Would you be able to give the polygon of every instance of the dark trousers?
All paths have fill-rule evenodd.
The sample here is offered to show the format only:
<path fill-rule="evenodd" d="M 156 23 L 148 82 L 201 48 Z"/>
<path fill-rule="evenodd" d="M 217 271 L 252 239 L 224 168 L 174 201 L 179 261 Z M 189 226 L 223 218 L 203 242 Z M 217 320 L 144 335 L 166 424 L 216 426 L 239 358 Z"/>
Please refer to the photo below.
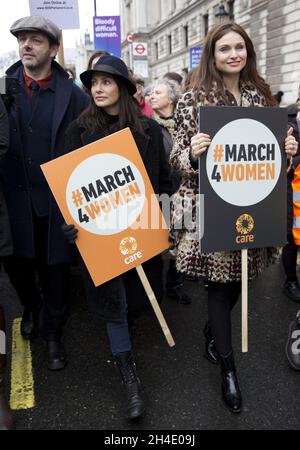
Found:
<path fill-rule="evenodd" d="M 54 339 L 60 339 L 68 314 L 67 292 L 70 266 L 65 264 L 55 265 L 50 266 L 47 264 L 48 256 L 48 218 L 39 218 L 34 215 L 34 231 L 35 253 L 36 257 L 32 259 L 26 258 L 8 257 L 4 259 L 4 266 L 9 278 L 19 297 L 22 305 L 31 309 L 37 308 L 43 299 L 42 324 L 42 333 L 44 338 L 49 340 Z"/>
<path fill-rule="evenodd" d="M 126 311 L 124 315 L 123 321 L 119 322 L 120 321 L 112 321 L 106 320 L 106 326 L 112 355 L 115 356 L 121 353 L 131 351 L 131 341 L 129 331 L 127 316 L 127 307 L 126 292 L 124 283 L 122 281 L 120 290 L 119 295 L 123 297 L 122 299 L 122 303 L 124 302 L 126 306 L 125 309 Z"/>
<path fill-rule="evenodd" d="M 295 243 L 292 235 L 288 235 L 288 243 L 283 247 L 282 254 L 282 262 L 287 280 L 290 281 L 296 281 L 297 279 L 296 269 L 297 265 L 297 258 L 298 248 L 299 248 Z"/>
<path fill-rule="evenodd" d="M 109 340 L 111 352 L 113 356 L 115 356 L 121 353 L 131 351 L 131 341 L 129 333 L 128 323 L 126 314 L 123 322 L 117 322 L 107 321 L 106 324 L 107 332 Z"/>
<path fill-rule="evenodd" d="M 220 283 L 216 282 L 208 282 L 208 319 L 211 327 L 212 333 L 215 338 L 216 348 L 221 356 L 228 356 L 232 351 L 231 324 L 231 311 L 235 305 L 239 297 L 241 290 L 241 283 L 239 282 Z"/>
<path fill-rule="evenodd" d="M 181 273 L 177 271 L 176 266 L 176 260 L 174 259 L 170 259 L 169 261 L 169 265 L 166 276 L 166 288 L 167 290 L 172 289 L 174 289 L 182 285 L 184 281 L 184 277 Z"/>

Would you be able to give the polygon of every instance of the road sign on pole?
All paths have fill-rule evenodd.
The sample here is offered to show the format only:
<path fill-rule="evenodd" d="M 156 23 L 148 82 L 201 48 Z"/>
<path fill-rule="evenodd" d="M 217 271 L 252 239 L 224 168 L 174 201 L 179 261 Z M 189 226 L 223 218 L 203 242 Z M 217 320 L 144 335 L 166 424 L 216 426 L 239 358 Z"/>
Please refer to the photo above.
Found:
<path fill-rule="evenodd" d="M 134 39 L 133 35 L 129 33 L 129 35 L 128 33 L 126 39 L 128 43 L 133 43 Z"/>
<path fill-rule="evenodd" d="M 139 57 L 147 57 L 147 43 L 139 42 L 137 42 L 133 44 L 133 56 L 138 58 Z"/>

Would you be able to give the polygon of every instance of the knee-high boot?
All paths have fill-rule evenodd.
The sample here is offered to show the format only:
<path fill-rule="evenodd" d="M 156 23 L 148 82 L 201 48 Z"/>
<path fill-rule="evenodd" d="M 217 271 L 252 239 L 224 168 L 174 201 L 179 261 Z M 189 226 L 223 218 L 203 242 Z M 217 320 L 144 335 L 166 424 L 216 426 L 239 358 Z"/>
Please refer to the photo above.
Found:
<path fill-rule="evenodd" d="M 132 420 L 139 418 L 143 414 L 144 410 L 144 404 L 141 395 L 140 391 L 141 387 L 132 353 L 130 352 L 119 353 L 115 358 L 115 363 L 119 370 L 126 390 L 127 401 L 126 408 L 126 413 L 127 419 Z"/>
<path fill-rule="evenodd" d="M 225 403 L 231 412 L 236 413 L 240 413 L 242 406 L 242 398 L 238 383 L 234 361 L 233 352 L 231 352 L 227 357 L 223 357 L 220 355 L 221 368 L 222 384 L 222 396 Z"/>
<path fill-rule="evenodd" d="M 5 396 L 5 376 L 6 364 L 5 341 L 5 326 L 4 311 L 0 305 L 0 430 L 8 430 L 12 429 L 13 425 L 13 419 L 12 412 L 9 406 Z"/>

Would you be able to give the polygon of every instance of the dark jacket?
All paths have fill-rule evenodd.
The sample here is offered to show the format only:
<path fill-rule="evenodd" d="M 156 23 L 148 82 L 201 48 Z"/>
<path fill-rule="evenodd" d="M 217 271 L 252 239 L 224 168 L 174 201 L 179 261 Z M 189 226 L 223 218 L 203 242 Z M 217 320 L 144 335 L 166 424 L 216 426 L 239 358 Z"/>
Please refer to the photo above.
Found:
<path fill-rule="evenodd" d="M 12 252 L 12 244 L 10 228 L 8 214 L 1 183 L 0 179 L 0 257 L 9 256 Z M 3 158 L 8 149 L 9 139 L 9 123 L 7 113 L 1 97 L 0 95 L 0 162 Z"/>
<path fill-rule="evenodd" d="M 114 279 L 95 288 L 86 271 L 87 296 L 92 310 L 106 320 L 119 321 L 123 321 L 125 312 L 125 305 L 123 292 L 124 286 L 125 288 L 129 316 L 136 316 L 150 304 L 143 287 L 139 279 L 135 269 L 133 269 Z M 155 193 L 160 194 L 166 193 L 172 195 L 172 187 L 169 174 L 169 167 L 166 159 L 160 126 L 153 120 L 145 117 L 146 129 L 145 137 L 138 133 L 133 133 L 134 138 L 152 184 Z M 69 126 L 66 135 L 66 146 L 69 151 L 77 149 L 83 146 L 105 137 L 105 133 L 99 129 L 97 132 L 92 133 L 79 126 L 77 120 Z M 162 263 L 160 255 L 144 263 L 143 267 L 158 301 L 162 301 L 163 291 L 162 268 Z"/>
<path fill-rule="evenodd" d="M 33 223 L 30 190 L 31 189 L 26 164 L 21 135 L 20 113 L 21 93 L 9 115 L 10 125 L 10 147 L 1 164 L 3 183 L 11 224 L 14 248 L 14 256 L 32 259 L 35 255 L 33 233 Z M 65 132 L 68 126 L 88 105 L 89 99 L 68 77 L 67 73 L 54 61 L 52 67 L 55 79 L 55 96 L 51 135 L 50 161 L 66 153 L 64 142 Z M 61 230 L 63 219 L 49 188 L 49 222 L 48 245 L 48 264 L 69 263 L 72 258 L 72 251 Z M 25 89 L 22 64 L 20 60 L 7 70 L 7 76 L 17 78 L 21 85 L 21 92 Z"/>

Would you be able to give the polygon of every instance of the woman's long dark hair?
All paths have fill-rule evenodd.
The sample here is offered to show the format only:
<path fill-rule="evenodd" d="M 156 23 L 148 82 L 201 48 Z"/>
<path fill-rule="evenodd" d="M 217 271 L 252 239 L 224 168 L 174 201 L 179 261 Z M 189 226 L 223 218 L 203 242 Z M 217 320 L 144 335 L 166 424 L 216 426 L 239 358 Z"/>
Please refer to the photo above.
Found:
<path fill-rule="evenodd" d="M 129 94 L 128 89 L 119 77 L 110 75 L 114 79 L 118 86 L 120 95 L 119 102 L 119 111 L 118 120 L 112 124 L 109 120 L 108 116 L 102 108 L 97 106 L 92 98 L 89 107 L 78 117 L 79 125 L 94 133 L 98 129 L 104 130 L 105 134 L 110 134 L 128 127 L 133 131 L 135 131 L 143 135 L 145 134 L 145 119 L 141 111 L 137 100 Z"/>
<path fill-rule="evenodd" d="M 194 84 L 194 90 L 197 94 L 201 89 L 208 93 L 210 92 L 214 83 L 216 83 L 218 91 L 223 98 L 226 99 L 226 97 L 222 75 L 216 67 L 215 62 L 215 45 L 218 40 L 228 33 L 232 31 L 237 33 L 244 39 L 247 51 L 247 62 L 240 74 L 240 82 L 244 82 L 254 86 L 260 94 L 264 96 L 267 105 L 272 106 L 276 105 L 269 86 L 259 74 L 258 75 L 256 60 L 256 53 L 252 41 L 244 29 L 236 23 L 226 23 L 214 26 L 209 32 L 206 38 L 204 45 L 200 63 L 197 69 L 193 80 Z"/>

